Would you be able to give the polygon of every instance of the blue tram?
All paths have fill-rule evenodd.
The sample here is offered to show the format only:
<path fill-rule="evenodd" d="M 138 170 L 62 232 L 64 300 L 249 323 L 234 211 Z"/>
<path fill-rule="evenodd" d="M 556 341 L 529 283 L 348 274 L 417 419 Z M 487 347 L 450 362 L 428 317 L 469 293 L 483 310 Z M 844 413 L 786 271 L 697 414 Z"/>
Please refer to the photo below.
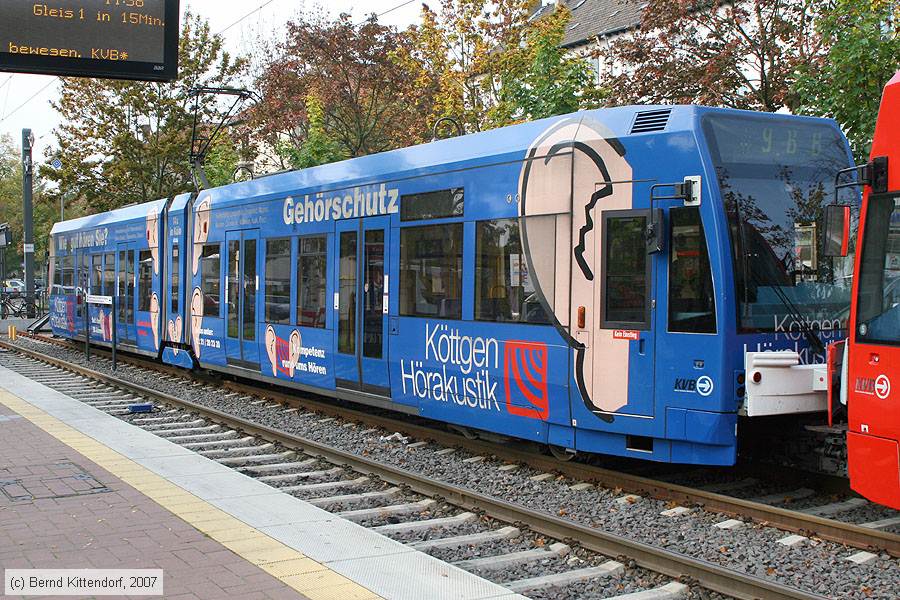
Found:
<path fill-rule="evenodd" d="M 842 336 L 849 304 L 849 277 L 835 261 L 817 256 L 823 206 L 833 202 L 833 173 L 852 164 L 848 145 L 834 121 L 688 106 L 587 111 L 253 180 L 60 223 L 53 228 L 51 327 L 56 335 L 108 344 L 115 318 L 122 347 L 183 367 L 220 371 L 486 431 L 537 441 L 559 448 L 672 462 L 729 465 L 736 460 L 738 415 L 744 413 L 746 351 L 791 348 L 809 362 L 821 361 L 813 342 Z M 83 304 L 87 292 L 117 296 L 116 309 Z"/>

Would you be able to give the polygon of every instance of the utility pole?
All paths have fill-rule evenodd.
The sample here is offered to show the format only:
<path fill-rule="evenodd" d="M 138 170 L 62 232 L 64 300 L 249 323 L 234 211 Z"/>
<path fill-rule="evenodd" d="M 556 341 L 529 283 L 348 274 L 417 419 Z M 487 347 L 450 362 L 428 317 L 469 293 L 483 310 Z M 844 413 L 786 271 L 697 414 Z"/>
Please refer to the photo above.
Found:
<path fill-rule="evenodd" d="M 30 129 L 22 129 L 23 189 L 23 206 L 24 228 L 23 250 L 25 262 L 25 274 L 26 294 L 29 310 L 28 318 L 35 318 L 34 309 L 34 251 L 33 228 L 33 170 L 32 153 L 34 142 L 34 135 Z"/>
<path fill-rule="evenodd" d="M 62 188 L 61 186 L 59 190 L 60 214 L 60 222 L 63 222 L 65 219 L 64 214 L 66 198 L 67 194 L 63 192 Z M 54 158 L 50 164 L 54 169 L 59 170 L 61 169 L 63 165 L 62 161 L 58 158 Z"/>
<path fill-rule="evenodd" d="M 69 193 L 65 193 L 60 189 L 60 222 L 65 221 L 65 204 L 70 198 L 68 199 Z"/>

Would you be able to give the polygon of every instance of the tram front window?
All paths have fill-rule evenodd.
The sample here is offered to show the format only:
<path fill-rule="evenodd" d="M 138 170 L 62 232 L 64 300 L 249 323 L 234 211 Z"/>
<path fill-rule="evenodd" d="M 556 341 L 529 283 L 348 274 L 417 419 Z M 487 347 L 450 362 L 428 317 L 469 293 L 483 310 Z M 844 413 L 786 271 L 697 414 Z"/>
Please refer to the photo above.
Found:
<path fill-rule="evenodd" d="M 853 257 L 839 258 L 823 257 L 821 251 L 824 233 L 824 207 L 834 203 L 834 177 L 837 172 L 852 165 L 845 144 L 837 129 L 825 124 L 777 118 L 727 115 L 708 115 L 704 122 L 704 130 L 708 141 L 729 223 L 738 306 L 739 327 L 742 332 L 777 332 L 795 336 L 804 331 L 822 331 L 828 337 L 831 330 L 845 328 L 849 312 Z M 837 202 L 856 205 L 858 196 L 853 190 L 842 190 Z"/>
<path fill-rule="evenodd" d="M 859 286 L 857 334 L 860 342 L 900 344 L 900 198 L 881 197 L 870 197 L 868 205 L 866 223 L 861 251 L 862 255 L 859 277 Z"/>

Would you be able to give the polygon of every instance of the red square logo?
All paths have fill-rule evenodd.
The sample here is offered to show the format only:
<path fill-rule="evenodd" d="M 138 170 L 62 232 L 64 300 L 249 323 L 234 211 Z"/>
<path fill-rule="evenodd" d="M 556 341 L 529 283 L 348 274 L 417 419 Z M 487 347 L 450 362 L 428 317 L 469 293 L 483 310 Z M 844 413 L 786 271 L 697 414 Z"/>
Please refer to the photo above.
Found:
<path fill-rule="evenodd" d="M 505 386 L 507 410 L 510 414 L 535 419 L 546 420 L 549 415 L 549 399 L 547 378 L 549 355 L 547 344 L 523 341 L 507 341 L 505 345 Z"/>

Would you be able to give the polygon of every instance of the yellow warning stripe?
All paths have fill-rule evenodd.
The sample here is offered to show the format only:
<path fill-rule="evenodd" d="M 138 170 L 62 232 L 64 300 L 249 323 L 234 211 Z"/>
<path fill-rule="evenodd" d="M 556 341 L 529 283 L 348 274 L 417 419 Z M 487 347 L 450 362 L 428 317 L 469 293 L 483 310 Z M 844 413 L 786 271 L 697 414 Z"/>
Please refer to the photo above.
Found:
<path fill-rule="evenodd" d="M 0 388 L 0 403 L 19 414 L 49 434 L 122 480 L 203 533 L 312 600 L 378 600 L 382 597 L 265 534 L 161 477 L 155 473 L 12 394 Z"/>

